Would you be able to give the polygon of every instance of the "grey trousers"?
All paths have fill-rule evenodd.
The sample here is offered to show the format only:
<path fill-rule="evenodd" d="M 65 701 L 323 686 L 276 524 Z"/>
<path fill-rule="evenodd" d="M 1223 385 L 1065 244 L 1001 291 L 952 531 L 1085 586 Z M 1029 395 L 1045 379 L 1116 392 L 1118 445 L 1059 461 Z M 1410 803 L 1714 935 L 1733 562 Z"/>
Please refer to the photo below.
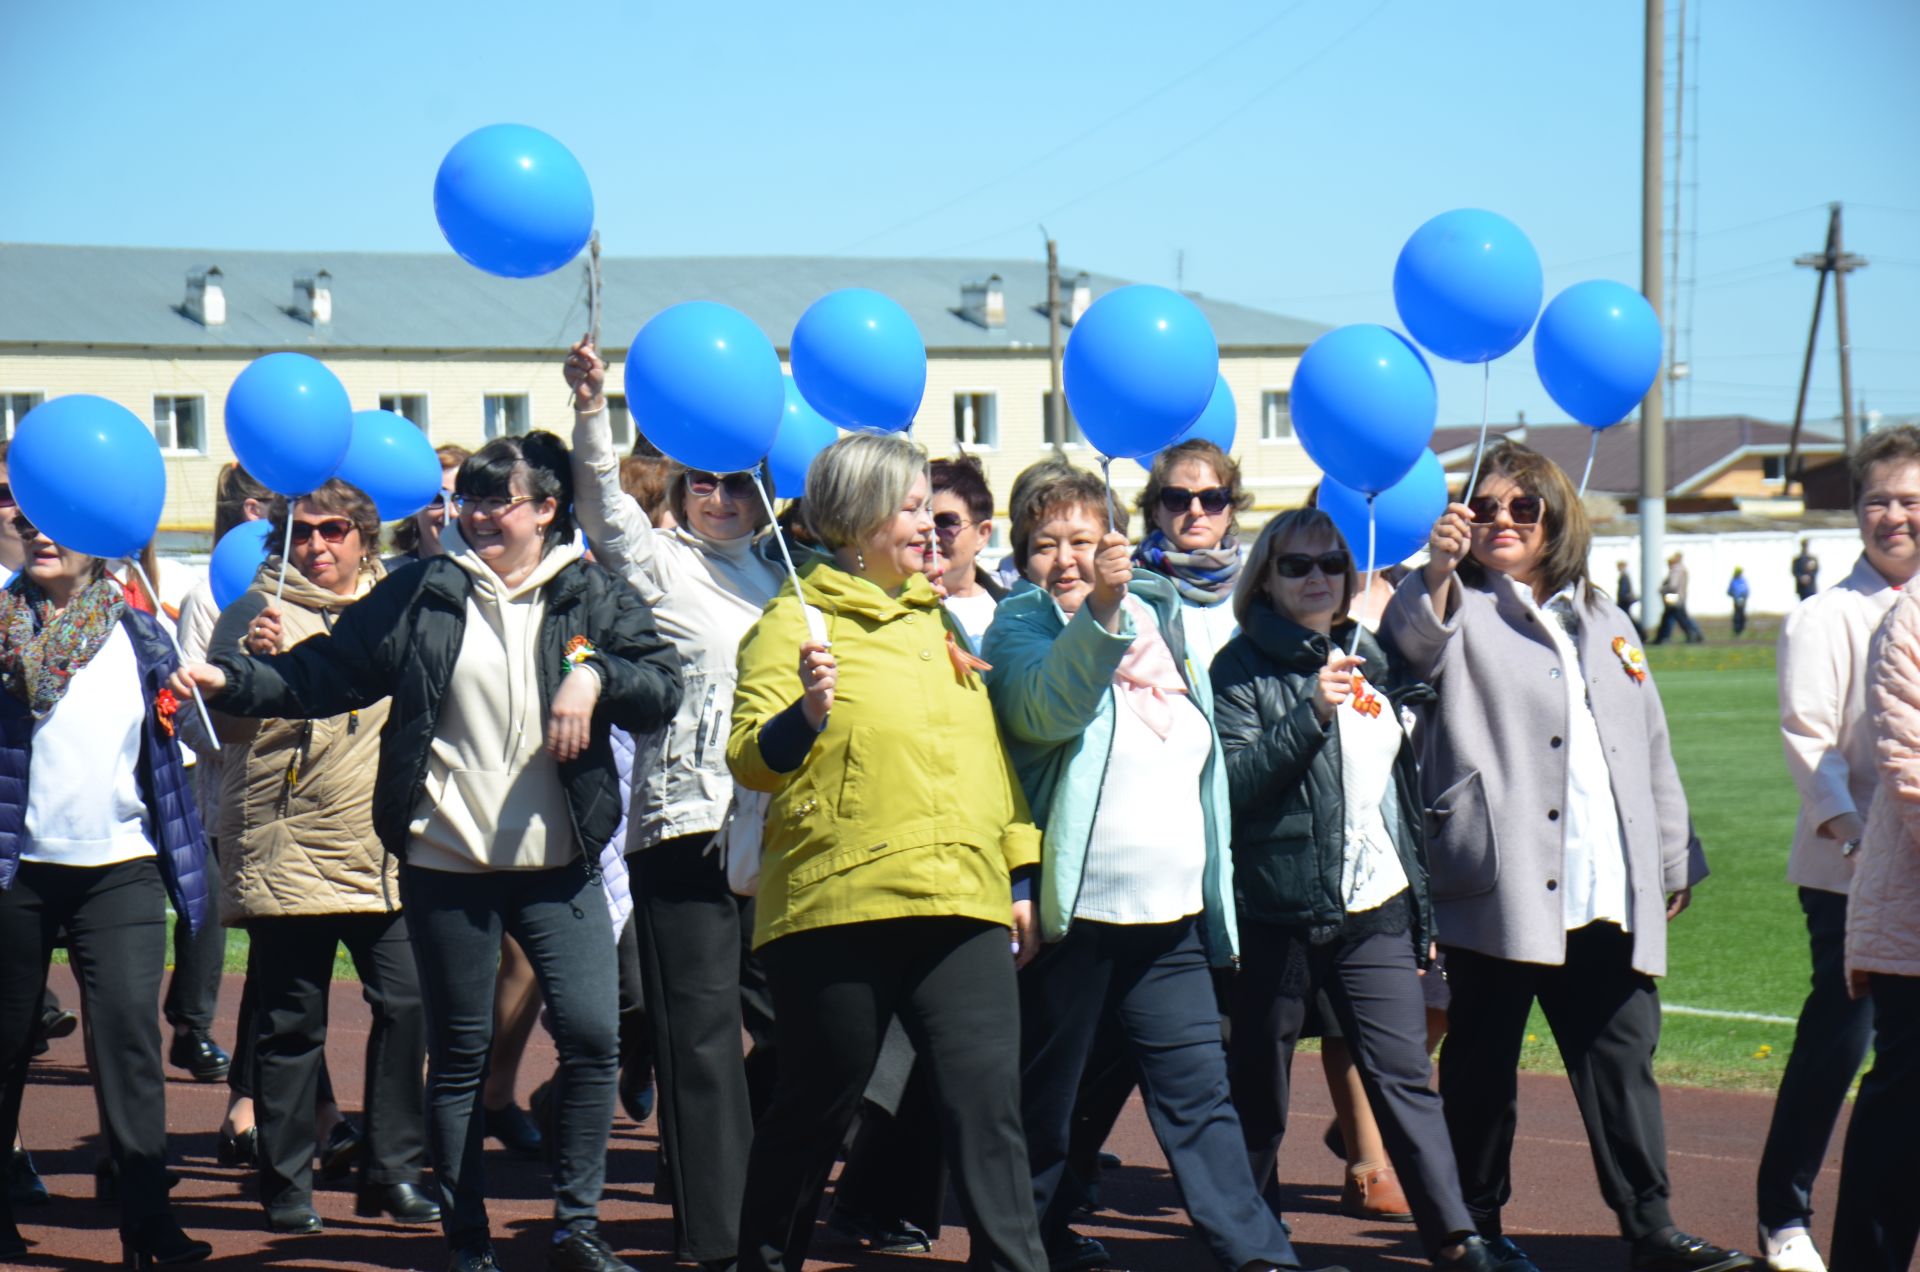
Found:
<path fill-rule="evenodd" d="M 512 935 L 531 961 L 549 1013 L 560 1062 L 554 1083 L 555 1131 L 551 1148 L 556 1227 L 570 1229 L 594 1226 L 605 1176 L 605 1155 L 615 1107 L 618 1059 L 616 946 L 605 895 L 579 860 L 551 870 L 452 873 L 407 866 L 402 871 L 402 896 L 418 968 L 428 1024 L 428 1151 L 439 1189 L 446 1235 L 455 1249 L 485 1240 L 488 1234 L 482 1159 L 484 1136 L 481 1096 L 493 1034 L 493 995 L 502 931 Z"/>

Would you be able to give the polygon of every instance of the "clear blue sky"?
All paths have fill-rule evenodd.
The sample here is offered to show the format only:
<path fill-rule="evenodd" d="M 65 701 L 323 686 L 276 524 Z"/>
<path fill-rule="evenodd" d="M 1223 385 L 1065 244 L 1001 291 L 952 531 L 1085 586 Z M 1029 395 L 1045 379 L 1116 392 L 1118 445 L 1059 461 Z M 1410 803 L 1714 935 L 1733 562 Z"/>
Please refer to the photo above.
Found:
<path fill-rule="evenodd" d="M 79 6 L 0 0 L 0 240 L 235 248 L 445 250 L 431 216 L 431 177 L 450 143 L 485 122 L 522 121 L 556 133 L 588 167 L 608 253 L 1037 256 L 1044 220 L 1070 266 L 1170 284 L 1183 248 L 1187 288 L 1328 322 L 1394 321 L 1389 281 L 1397 248 L 1425 217 L 1471 204 L 1504 212 L 1528 231 L 1547 266 L 1548 292 L 1593 275 L 1638 282 L 1641 5 L 1408 0 L 1280 0 L 1275 4 L 1019 3 L 597 4 L 342 2 L 301 5 L 203 0 L 177 6 L 105 0 Z M 1847 245 L 1873 261 L 1850 282 L 1856 394 L 1891 415 L 1920 409 L 1920 5 L 1908 0 L 1690 0 L 1698 25 L 1691 226 L 1693 382 L 1679 406 L 1789 419 L 1814 282 L 1791 258 L 1822 245 L 1827 200 L 1847 202 Z M 1563 419 L 1539 388 L 1526 346 L 1493 368 L 1494 418 Z M 1479 419 L 1479 371 L 1441 367 L 1442 422 Z M 1809 414 L 1838 412 L 1830 307 Z"/>

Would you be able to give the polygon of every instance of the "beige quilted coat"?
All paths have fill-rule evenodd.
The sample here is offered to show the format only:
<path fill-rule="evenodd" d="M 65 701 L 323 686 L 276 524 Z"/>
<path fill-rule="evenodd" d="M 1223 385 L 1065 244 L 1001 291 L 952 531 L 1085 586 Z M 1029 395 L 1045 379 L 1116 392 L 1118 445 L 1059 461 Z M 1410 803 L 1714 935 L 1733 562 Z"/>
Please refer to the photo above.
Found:
<path fill-rule="evenodd" d="M 1848 907 L 1846 962 L 1848 970 L 1920 977 L 1920 590 L 1905 590 L 1877 631 L 1871 646 L 1868 695 L 1876 733 L 1879 782 L 1857 857 Z"/>
<path fill-rule="evenodd" d="M 219 839 L 222 874 L 220 917 L 230 927 L 278 917 L 382 912 L 399 908 L 398 862 L 388 857 L 373 828 L 372 797 L 388 703 L 384 700 L 358 713 L 317 720 L 250 719 L 214 714 L 223 749 Z M 319 588 L 289 569 L 280 607 L 284 649 L 326 630 L 329 618 L 354 600 Z M 280 567 L 273 557 L 262 569 L 251 590 L 221 613 L 208 648 L 218 649 L 240 645 L 252 620 L 270 603 Z M 385 573 L 377 560 L 360 585 L 361 596 Z"/>

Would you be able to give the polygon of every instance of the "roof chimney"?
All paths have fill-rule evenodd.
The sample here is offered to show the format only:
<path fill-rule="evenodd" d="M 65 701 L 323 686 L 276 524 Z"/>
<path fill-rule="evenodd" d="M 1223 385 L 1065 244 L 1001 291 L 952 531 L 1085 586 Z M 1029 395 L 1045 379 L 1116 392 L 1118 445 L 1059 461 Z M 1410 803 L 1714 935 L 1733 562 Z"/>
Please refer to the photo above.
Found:
<path fill-rule="evenodd" d="M 1075 323 L 1082 317 L 1091 304 L 1092 299 L 1090 278 L 1086 272 L 1082 271 L 1073 279 L 1067 315 L 1062 315 L 1069 326 Z"/>
<path fill-rule="evenodd" d="M 187 316 L 207 327 L 219 326 L 225 324 L 227 311 L 223 288 L 223 274 L 216 265 L 188 272 L 187 291 L 183 309 Z"/>
<path fill-rule="evenodd" d="M 1002 277 L 995 273 L 982 282 L 973 282 L 962 284 L 960 315 L 983 328 L 996 329 L 1005 327 L 1005 303 Z"/>
<path fill-rule="evenodd" d="M 332 315 L 331 278 L 329 271 L 321 270 L 314 275 L 295 277 L 293 303 L 290 310 L 293 316 L 316 326 L 330 325 Z"/>

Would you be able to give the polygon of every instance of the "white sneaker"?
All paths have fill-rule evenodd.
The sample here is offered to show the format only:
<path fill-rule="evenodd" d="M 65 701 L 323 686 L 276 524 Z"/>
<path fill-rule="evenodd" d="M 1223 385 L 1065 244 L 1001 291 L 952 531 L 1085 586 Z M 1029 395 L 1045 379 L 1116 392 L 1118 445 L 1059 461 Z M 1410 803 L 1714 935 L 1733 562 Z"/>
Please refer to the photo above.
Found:
<path fill-rule="evenodd" d="M 1828 1272 L 1806 1228 L 1794 1226 L 1761 1233 L 1762 1249 L 1766 1266 L 1777 1272 Z"/>

